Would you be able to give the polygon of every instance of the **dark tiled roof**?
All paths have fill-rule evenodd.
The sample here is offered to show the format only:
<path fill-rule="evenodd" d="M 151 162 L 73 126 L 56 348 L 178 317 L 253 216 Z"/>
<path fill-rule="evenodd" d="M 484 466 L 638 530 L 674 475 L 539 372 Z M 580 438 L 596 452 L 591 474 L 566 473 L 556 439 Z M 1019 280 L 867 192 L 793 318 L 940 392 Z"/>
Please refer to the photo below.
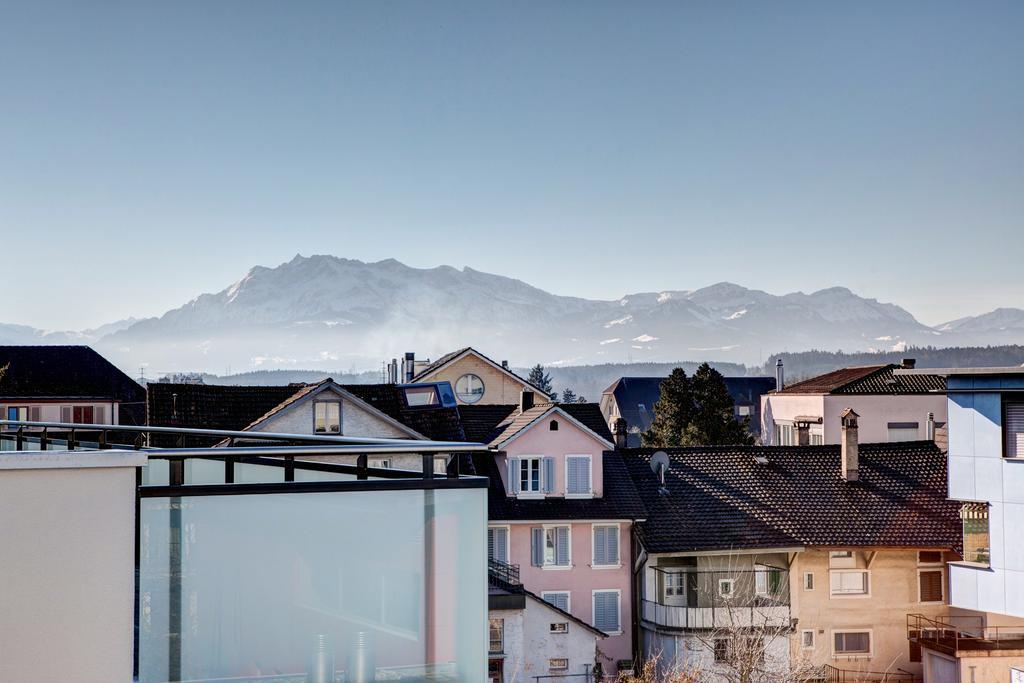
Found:
<path fill-rule="evenodd" d="M 838 394 L 903 395 L 924 394 L 936 392 L 944 392 L 946 388 L 945 378 L 939 375 L 895 375 L 893 370 L 900 369 L 899 365 L 891 364 L 844 368 L 786 386 L 779 394 Z"/>
<path fill-rule="evenodd" d="M 208 429 L 241 430 L 298 391 L 302 386 L 262 386 L 150 383 L 147 388 L 147 424 L 154 426 L 186 427 Z M 212 445 L 218 441 L 217 437 L 211 438 L 187 437 L 186 445 L 203 446 Z M 174 446 L 174 437 L 152 435 L 153 446 Z"/>
<path fill-rule="evenodd" d="M 503 422 L 519 407 L 515 404 L 498 404 L 488 405 L 474 404 L 472 405 L 460 405 L 458 409 L 466 440 L 472 442 L 489 443 L 497 426 Z"/>
<path fill-rule="evenodd" d="M 623 457 L 648 512 L 648 519 L 637 528 L 648 552 L 668 552 L 797 546 L 958 548 L 960 531 L 957 503 L 946 499 L 946 456 L 931 442 L 860 444 L 859 482 L 847 482 L 840 476 L 840 446 L 768 447 L 708 447 L 666 450 L 671 459 L 666 478 L 667 495 L 659 492 L 659 481 L 648 463 L 655 449 L 623 450 Z M 755 454 L 768 458 L 768 464 L 757 464 Z"/>
<path fill-rule="evenodd" d="M 476 474 L 489 477 L 490 481 L 488 497 L 488 518 L 493 521 L 538 520 L 584 520 L 641 519 L 645 517 L 646 511 L 628 474 L 622 458 L 617 452 L 608 451 L 603 454 L 603 497 L 590 499 L 547 498 L 543 500 L 522 500 L 507 496 L 493 453 L 473 453 L 472 462 Z"/>
<path fill-rule="evenodd" d="M 609 442 L 613 442 L 613 436 L 598 404 L 594 403 L 558 403 L 558 407 L 599 436 Z"/>
<path fill-rule="evenodd" d="M 341 387 L 401 423 L 432 440 L 441 441 L 466 441 L 460 421 L 458 409 L 454 407 L 421 407 L 411 408 L 407 407 L 402 386 L 391 384 L 348 384 Z"/>
<path fill-rule="evenodd" d="M 91 348 L 86 346 L 0 346 L 0 367 L 7 366 L 7 370 L 0 379 L 0 399 L 49 399 L 64 398 L 112 400 L 121 402 L 120 412 L 122 424 L 141 424 L 144 418 L 145 389 Z"/>

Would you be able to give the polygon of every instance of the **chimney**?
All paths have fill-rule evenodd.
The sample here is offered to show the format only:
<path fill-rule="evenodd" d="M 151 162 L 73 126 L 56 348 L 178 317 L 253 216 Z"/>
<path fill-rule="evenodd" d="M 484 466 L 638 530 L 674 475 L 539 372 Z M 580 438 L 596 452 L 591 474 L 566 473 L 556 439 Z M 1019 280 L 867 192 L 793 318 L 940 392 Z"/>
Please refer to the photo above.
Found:
<path fill-rule="evenodd" d="M 776 391 L 782 391 L 784 388 L 784 372 L 783 361 L 781 357 L 777 360 L 776 367 Z"/>
<path fill-rule="evenodd" d="M 901 362 L 902 369 L 914 369 L 916 365 L 916 360 L 913 358 L 904 358 Z"/>
<path fill-rule="evenodd" d="M 501 367 L 506 370 L 510 369 L 509 368 L 508 360 L 502 360 L 501 363 Z"/>
<path fill-rule="evenodd" d="M 406 383 L 411 383 L 414 377 L 415 363 L 415 352 L 406 352 L 404 355 L 403 371 L 404 381 Z"/>
<path fill-rule="evenodd" d="M 806 421 L 799 421 L 796 423 L 797 439 L 797 446 L 806 446 L 810 445 L 810 423 Z"/>
<path fill-rule="evenodd" d="M 859 454 L 857 413 L 852 408 L 848 408 L 840 414 L 842 428 L 841 433 L 841 467 L 842 477 L 847 481 L 857 481 L 859 477 Z"/>
<path fill-rule="evenodd" d="M 934 413 L 932 412 L 927 412 L 926 429 L 926 439 L 930 441 L 934 441 L 935 437 L 936 429 Z"/>
<path fill-rule="evenodd" d="M 534 407 L 534 392 L 525 388 L 521 393 L 520 408 L 522 413 Z"/>
<path fill-rule="evenodd" d="M 620 417 L 614 421 L 613 428 L 614 444 L 616 449 L 623 449 L 627 447 L 628 425 L 627 421 L 624 418 Z"/>
<path fill-rule="evenodd" d="M 398 360 L 395 358 L 393 358 L 388 365 L 388 384 L 398 384 Z"/>

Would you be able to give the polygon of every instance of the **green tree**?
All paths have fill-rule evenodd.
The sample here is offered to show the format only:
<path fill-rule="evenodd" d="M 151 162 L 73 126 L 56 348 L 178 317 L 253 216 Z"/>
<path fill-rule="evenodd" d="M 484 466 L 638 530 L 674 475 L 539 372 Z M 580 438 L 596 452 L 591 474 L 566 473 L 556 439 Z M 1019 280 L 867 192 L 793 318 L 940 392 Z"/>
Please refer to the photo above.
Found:
<path fill-rule="evenodd" d="M 578 395 L 570 388 L 566 388 L 562 393 L 561 400 L 560 402 L 565 404 L 572 403 L 586 403 L 586 399 L 583 395 Z"/>
<path fill-rule="evenodd" d="M 691 381 L 682 368 L 675 368 L 661 384 L 659 400 L 654 404 L 654 419 L 650 427 L 642 436 L 643 446 L 662 448 L 680 446 L 683 435 L 693 418 L 694 405 Z"/>
<path fill-rule="evenodd" d="M 527 381 L 535 387 L 541 390 L 553 400 L 557 399 L 557 394 L 553 389 L 550 375 L 546 373 L 544 368 L 541 364 L 537 364 L 531 370 L 528 376 Z"/>
<path fill-rule="evenodd" d="M 662 448 L 707 445 L 753 444 L 753 438 L 748 432 L 749 418 L 737 422 L 734 416 L 735 407 L 722 375 L 704 362 L 690 378 L 681 368 L 676 368 L 661 385 L 659 398 L 654 407 L 654 419 L 649 430 L 642 435 L 643 446 Z"/>

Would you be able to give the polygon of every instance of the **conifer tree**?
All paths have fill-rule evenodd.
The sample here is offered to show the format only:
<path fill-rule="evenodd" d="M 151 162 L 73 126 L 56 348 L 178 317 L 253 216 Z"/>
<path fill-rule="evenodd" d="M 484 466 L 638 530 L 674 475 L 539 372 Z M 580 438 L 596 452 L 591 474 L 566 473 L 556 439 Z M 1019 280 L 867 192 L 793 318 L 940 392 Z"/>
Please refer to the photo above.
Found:
<path fill-rule="evenodd" d="M 749 418 L 737 422 L 734 416 L 735 405 L 722 375 L 705 362 L 698 369 L 692 377 L 688 377 L 683 369 L 677 368 L 661 383 L 660 396 L 654 407 L 654 419 L 649 430 L 642 435 L 643 446 L 658 448 L 713 445 L 753 444 L 753 438 L 748 432 Z"/>
<path fill-rule="evenodd" d="M 527 381 L 532 385 L 543 391 L 549 397 L 553 400 L 557 398 L 557 394 L 553 389 L 550 375 L 546 373 L 544 368 L 541 364 L 537 364 L 531 370 L 528 376 Z"/>
<path fill-rule="evenodd" d="M 677 368 L 661 383 L 659 400 L 654 405 L 654 419 L 650 427 L 642 436 L 643 446 L 663 448 L 680 446 L 683 435 L 693 418 L 694 403 L 690 378 L 682 368 Z"/>

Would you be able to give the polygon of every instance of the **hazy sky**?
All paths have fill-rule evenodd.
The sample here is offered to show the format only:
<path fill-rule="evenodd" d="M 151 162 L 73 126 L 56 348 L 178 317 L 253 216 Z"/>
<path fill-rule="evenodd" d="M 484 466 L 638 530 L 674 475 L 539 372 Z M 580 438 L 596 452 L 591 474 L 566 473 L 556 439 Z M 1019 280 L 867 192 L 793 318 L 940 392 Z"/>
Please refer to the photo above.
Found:
<path fill-rule="evenodd" d="M 628 292 L 695 288 L 725 279 L 777 293 L 844 285 L 863 295 L 901 304 L 928 324 L 1024 301 L 1024 2 L 760 2 L 654 3 L 218 2 L 0 3 L 0 277 L 5 293 L 0 322 L 75 329 L 131 315 L 154 315 L 232 283 L 254 264 L 276 265 L 298 254 L 328 253 L 367 261 L 393 257 L 416 267 L 448 264 L 510 275 L 557 293 L 613 298 Z"/>

